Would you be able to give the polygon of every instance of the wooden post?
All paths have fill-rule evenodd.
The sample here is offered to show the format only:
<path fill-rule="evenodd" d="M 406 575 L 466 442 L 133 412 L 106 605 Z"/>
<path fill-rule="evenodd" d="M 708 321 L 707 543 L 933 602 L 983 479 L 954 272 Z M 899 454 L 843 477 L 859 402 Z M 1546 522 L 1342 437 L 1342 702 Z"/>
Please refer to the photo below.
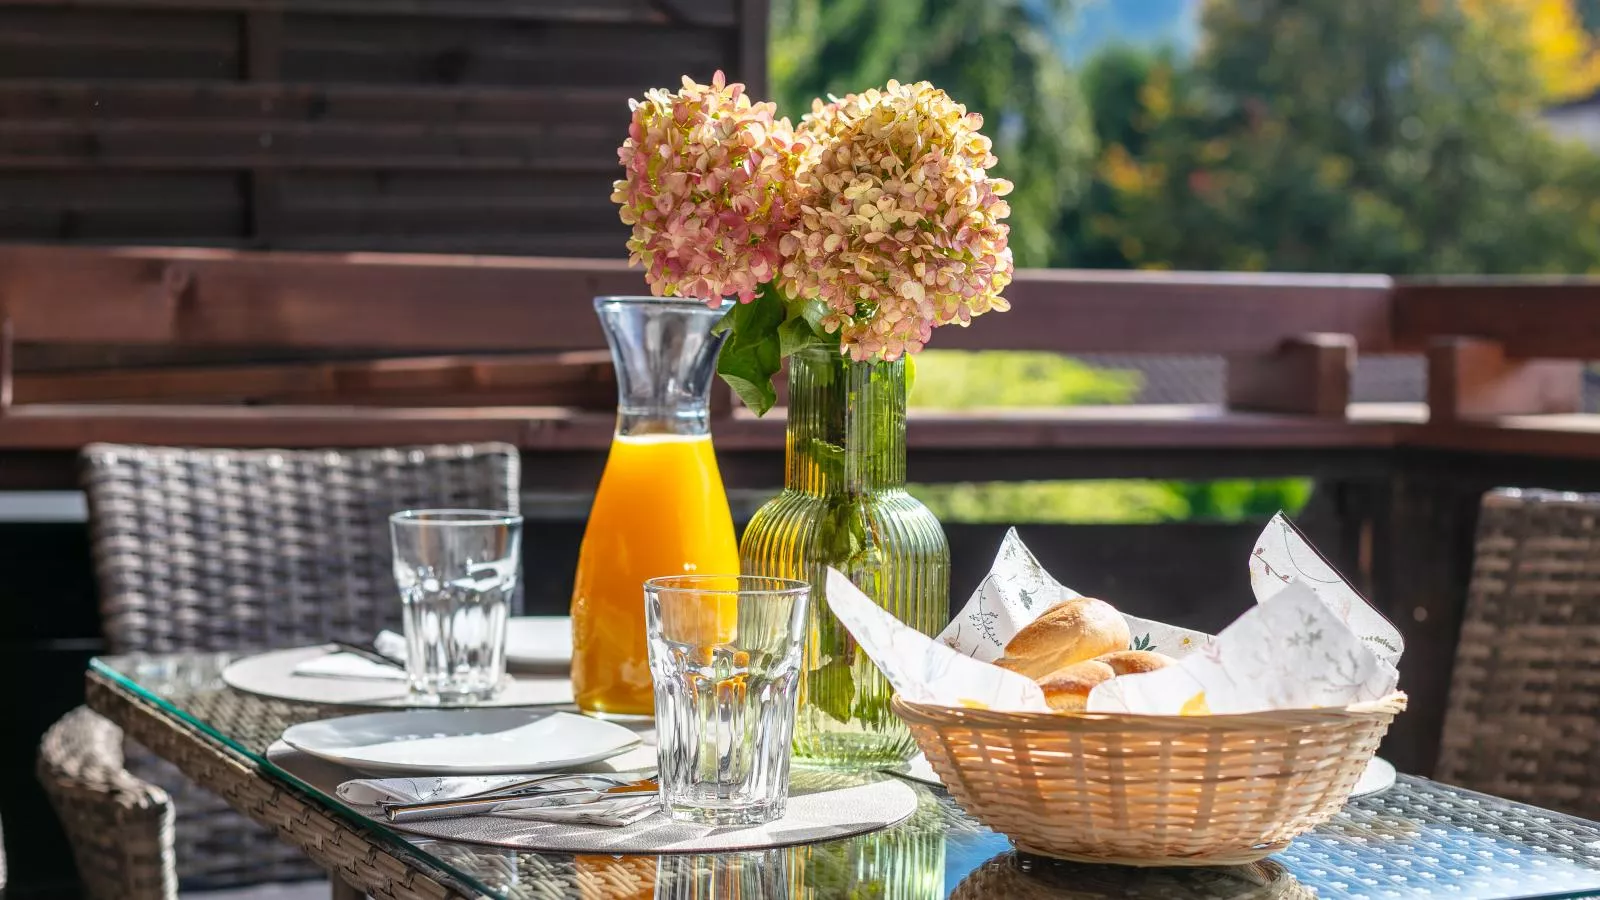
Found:
<path fill-rule="evenodd" d="M 1582 362 L 1566 360 L 1509 360 L 1501 343 L 1478 338 L 1450 336 L 1433 339 L 1427 349 L 1428 396 L 1430 422 L 1449 422 L 1468 418 L 1579 412 L 1582 408 Z"/>
<path fill-rule="evenodd" d="M 1350 398 L 1350 383 L 1356 355 L 1356 339 L 1350 334 L 1313 333 L 1286 340 L 1273 352 L 1265 355 L 1234 355 L 1227 359 L 1226 404 L 1232 409 L 1344 418 Z"/>
<path fill-rule="evenodd" d="M 12 404 L 14 375 L 14 335 L 13 324 L 9 314 L 0 314 L 0 417 L 6 416 Z"/>

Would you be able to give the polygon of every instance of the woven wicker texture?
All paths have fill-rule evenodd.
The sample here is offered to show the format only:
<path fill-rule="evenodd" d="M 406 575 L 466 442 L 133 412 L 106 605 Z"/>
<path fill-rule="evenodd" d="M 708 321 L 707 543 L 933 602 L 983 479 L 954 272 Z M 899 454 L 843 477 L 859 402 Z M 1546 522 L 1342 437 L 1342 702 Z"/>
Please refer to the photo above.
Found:
<path fill-rule="evenodd" d="M 1502 490 L 1489 493 L 1482 502 L 1472 576 L 1448 701 L 1436 777 L 1467 787 L 1590 818 L 1600 817 L 1600 495 L 1561 494 L 1539 491 Z"/>
<path fill-rule="evenodd" d="M 1201 717 L 1022 713 L 926 706 L 895 698 L 894 709 L 908 723 L 929 761 L 956 799 L 978 820 L 1011 838 L 1021 850 L 1060 858 L 1132 865 L 1224 865 L 1248 863 L 1281 849 L 1286 842 L 1332 817 L 1342 806 L 1395 715 L 1404 708 L 1404 694 L 1350 707 Z"/>
<path fill-rule="evenodd" d="M 398 628 L 400 609 L 393 581 L 387 518 L 398 509 L 425 507 L 517 509 L 519 469 L 516 449 L 504 444 L 323 451 L 181 449 L 97 444 L 83 451 L 85 482 L 106 639 L 116 652 L 251 651 L 336 639 L 366 642 L 381 628 Z M 313 877 L 320 873 L 303 855 L 232 812 L 216 794 L 197 788 L 168 764 L 132 744 L 126 748 L 127 772 L 168 792 L 178 812 L 174 832 L 177 878 L 188 889 Z M 126 886 L 155 876 L 123 865 L 104 874 L 90 872 L 102 857 L 90 849 L 105 830 L 82 803 L 63 818 L 89 882 L 99 897 L 129 897 Z M 46 786 L 65 795 L 71 768 L 56 760 L 45 760 Z M 98 747 L 102 743 L 71 739 L 70 727 L 57 746 Z M 123 878 L 124 893 L 110 888 Z"/>

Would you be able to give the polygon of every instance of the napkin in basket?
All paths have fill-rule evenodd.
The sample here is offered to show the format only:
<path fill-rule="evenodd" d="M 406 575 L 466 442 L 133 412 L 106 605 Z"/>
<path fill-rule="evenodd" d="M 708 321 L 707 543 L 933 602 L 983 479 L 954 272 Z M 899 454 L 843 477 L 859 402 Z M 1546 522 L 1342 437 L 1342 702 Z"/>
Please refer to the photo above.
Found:
<path fill-rule="evenodd" d="M 301 662 L 293 668 L 292 675 L 337 678 L 404 681 L 407 676 L 404 670 L 367 659 L 353 653 L 334 651 Z M 394 632 L 385 630 L 380 632 L 373 642 L 374 650 L 395 660 L 404 660 L 406 656 L 406 646 L 404 637 Z"/>
<path fill-rule="evenodd" d="M 483 791 L 494 790 L 527 779 L 525 775 L 498 776 L 422 777 L 405 778 L 357 779 L 341 783 L 336 790 L 339 797 L 351 806 L 370 808 L 384 802 L 409 803 L 451 799 Z M 622 795 L 614 798 L 573 805 L 527 808 L 497 812 L 490 815 L 519 818 L 545 822 L 614 827 L 626 826 L 646 818 L 661 807 L 656 795 L 632 796 Z M 583 776 L 574 775 L 575 783 Z"/>
<path fill-rule="evenodd" d="M 1163 670 L 1112 679 L 1089 694 L 1088 711 L 1170 714 L 1201 708 L 1217 713 L 1343 705 L 1382 698 L 1393 691 L 1399 678 L 1394 665 L 1403 647 L 1398 631 L 1351 588 L 1280 513 L 1266 526 L 1250 557 L 1252 585 L 1258 604 L 1216 636 L 1127 615 L 1133 649 L 1157 650 L 1179 660 Z M 1042 692 L 1031 679 L 992 665 L 1015 632 L 1061 601 L 1080 595 L 1048 575 L 1013 530 L 1006 536 L 989 576 L 944 632 L 934 640 L 924 636 L 873 603 L 840 573 L 830 571 L 826 589 L 829 606 L 899 692 L 913 702 L 1019 711 L 1048 711 Z"/>

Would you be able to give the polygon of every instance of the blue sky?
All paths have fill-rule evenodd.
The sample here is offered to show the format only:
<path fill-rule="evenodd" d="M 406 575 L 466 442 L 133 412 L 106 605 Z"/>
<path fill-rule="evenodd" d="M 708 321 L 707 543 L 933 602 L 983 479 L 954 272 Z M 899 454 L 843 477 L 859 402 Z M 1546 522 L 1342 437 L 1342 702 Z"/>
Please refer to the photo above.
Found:
<path fill-rule="evenodd" d="M 1167 44 L 1183 52 L 1191 51 L 1197 38 L 1200 0 L 1081 0 L 1077 10 L 1061 27 L 1059 39 L 1070 60 L 1080 62 L 1098 46 L 1115 41 L 1144 45 Z"/>

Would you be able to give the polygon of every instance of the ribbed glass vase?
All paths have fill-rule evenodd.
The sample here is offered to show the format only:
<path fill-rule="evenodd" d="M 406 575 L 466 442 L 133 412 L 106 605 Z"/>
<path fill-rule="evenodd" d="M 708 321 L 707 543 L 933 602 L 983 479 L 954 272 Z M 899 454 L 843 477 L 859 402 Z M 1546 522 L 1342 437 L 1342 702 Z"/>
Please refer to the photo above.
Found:
<path fill-rule="evenodd" d="M 794 743 L 796 757 L 816 765 L 865 766 L 906 760 L 917 750 L 911 735 L 890 709 L 891 686 L 828 609 L 822 593 L 827 567 L 839 569 L 870 597 L 907 624 L 933 636 L 948 619 L 949 547 L 933 513 L 906 492 L 906 375 L 904 362 L 853 362 L 827 349 L 811 348 L 790 357 L 785 489 L 756 513 L 740 541 L 741 564 L 745 573 L 803 579 L 814 587 Z"/>

